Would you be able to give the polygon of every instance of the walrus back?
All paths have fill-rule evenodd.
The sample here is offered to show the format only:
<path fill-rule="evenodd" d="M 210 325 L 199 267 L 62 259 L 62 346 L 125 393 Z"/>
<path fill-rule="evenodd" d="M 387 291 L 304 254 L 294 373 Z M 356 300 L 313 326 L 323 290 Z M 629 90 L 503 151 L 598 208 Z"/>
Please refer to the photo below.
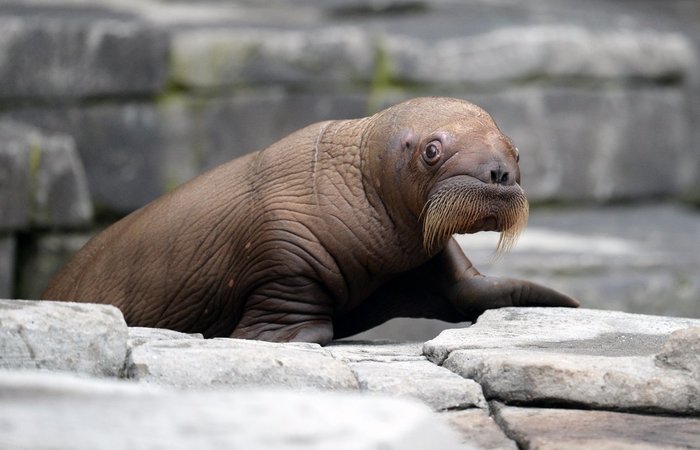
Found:
<path fill-rule="evenodd" d="M 255 247 L 266 203 L 261 199 L 273 192 L 288 191 L 298 196 L 307 193 L 314 142 L 321 124 L 314 124 L 293 134 L 265 149 L 230 161 L 207 172 L 131 214 L 94 237 L 55 275 L 41 297 L 52 300 L 113 304 L 122 310 L 130 326 L 164 327 L 185 332 L 201 332 L 209 336 L 230 334 L 235 327 L 252 278 L 245 255 L 251 246 Z"/>

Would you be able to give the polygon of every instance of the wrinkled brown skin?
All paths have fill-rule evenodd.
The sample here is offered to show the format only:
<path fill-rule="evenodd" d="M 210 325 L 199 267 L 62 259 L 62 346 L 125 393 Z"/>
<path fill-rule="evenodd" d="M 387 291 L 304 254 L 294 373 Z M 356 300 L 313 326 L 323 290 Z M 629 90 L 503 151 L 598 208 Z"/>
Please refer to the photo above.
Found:
<path fill-rule="evenodd" d="M 516 148 L 500 131 L 487 113 L 466 101 L 443 98 L 421 98 L 405 102 L 365 119 L 320 122 L 301 129 L 267 148 L 220 165 L 123 219 L 96 236 L 56 275 L 41 298 L 55 300 L 108 303 L 120 308 L 130 326 L 162 327 L 185 332 L 199 332 L 208 337 L 223 336 L 274 341 L 308 341 L 322 344 L 366 330 L 396 316 L 434 318 L 451 322 L 474 321 L 485 309 L 509 306 L 579 306 L 575 299 L 527 281 L 482 276 L 472 265 L 453 238 L 447 238 L 432 255 L 423 248 L 421 213 L 430 195 L 444 181 L 457 176 L 492 184 L 494 167 L 509 175 L 506 184 L 520 183 Z M 428 165 L 423 156 L 427 143 L 436 139 L 443 145 L 439 162 Z M 493 221 L 485 220 L 482 226 L 460 232 L 497 228 Z"/>

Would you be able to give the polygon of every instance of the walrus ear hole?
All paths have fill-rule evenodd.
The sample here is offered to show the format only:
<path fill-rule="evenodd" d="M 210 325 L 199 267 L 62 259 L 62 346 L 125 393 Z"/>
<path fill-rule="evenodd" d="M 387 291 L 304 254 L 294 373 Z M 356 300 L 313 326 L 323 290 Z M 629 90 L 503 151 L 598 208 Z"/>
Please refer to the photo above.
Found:
<path fill-rule="evenodd" d="M 440 159 L 442 151 L 441 147 L 441 143 L 438 141 L 432 141 L 426 145 L 423 151 L 423 159 L 425 163 L 432 166 Z"/>

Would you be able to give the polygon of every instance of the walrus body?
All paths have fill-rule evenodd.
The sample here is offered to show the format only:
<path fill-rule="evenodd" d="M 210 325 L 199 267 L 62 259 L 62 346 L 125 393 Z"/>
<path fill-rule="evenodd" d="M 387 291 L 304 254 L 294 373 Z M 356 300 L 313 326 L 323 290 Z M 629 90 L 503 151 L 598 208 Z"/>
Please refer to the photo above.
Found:
<path fill-rule="evenodd" d="M 518 151 L 500 131 L 487 113 L 466 101 L 443 98 L 420 98 L 399 104 L 366 119 L 319 122 L 296 132 L 265 149 L 231 161 L 200 176 L 119 221 L 91 240 L 53 279 L 42 298 L 57 300 L 106 303 L 120 307 L 129 325 L 167 328 L 213 336 L 227 336 L 275 341 L 305 341 L 322 343 L 359 332 L 395 317 L 429 317 L 455 322 L 473 320 L 487 308 L 516 305 L 577 306 L 577 301 L 550 289 L 524 281 L 481 276 L 453 240 L 452 234 L 493 230 L 502 231 L 502 246 L 511 246 L 527 219 L 527 203 L 519 184 Z"/>

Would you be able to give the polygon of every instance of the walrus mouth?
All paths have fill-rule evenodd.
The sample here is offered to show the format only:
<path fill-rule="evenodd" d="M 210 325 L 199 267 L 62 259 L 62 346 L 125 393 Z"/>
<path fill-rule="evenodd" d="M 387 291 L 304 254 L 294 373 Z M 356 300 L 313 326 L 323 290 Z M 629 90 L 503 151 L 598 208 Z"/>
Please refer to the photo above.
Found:
<path fill-rule="evenodd" d="M 526 226 L 529 212 L 529 205 L 521 187 L 517 184 L 508 186 L 484 183 L 470 176 L 462 175 L 453 177 L 442 183 L 432 192 L 421 214 L 423 221 L 423 243 L 425 251 L 432 255 L 443 246 L 454 233 L 475 233 L 481 231 L 501 231 L 496 250 L 498 254 L 511 249 Z"/>

